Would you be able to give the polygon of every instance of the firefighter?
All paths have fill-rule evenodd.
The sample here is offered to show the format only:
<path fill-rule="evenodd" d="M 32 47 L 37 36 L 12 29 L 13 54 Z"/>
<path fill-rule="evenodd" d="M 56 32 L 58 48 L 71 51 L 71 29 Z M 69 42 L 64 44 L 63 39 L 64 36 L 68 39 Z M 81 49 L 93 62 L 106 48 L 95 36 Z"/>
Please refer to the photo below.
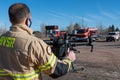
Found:
<path fill-rule="evenodd" d="M 31 21 L 31 14 L 29 9 L 27 5 L 23 3 L 15 3 L 9 7 L 9 11 L 8 11 L 11 24 L 10 30 L 8 31 L 4 34 L 0 36 L 0 80 L 42 80 L 41 73 L 42 72 L 43 72 L 53 78 L 57 78 L 61 76 L 66 74 L 69 71 L 71 63 L 72 62 L 76 59 L 74 52 L 70 51 L 68 51 L 68 55 L 62 60 L 58 60 L 54 54 L 53 53 L 49 45 L 48 45 L 42 40 L 37 38 L 32 34 L 33 32 L 30 27 L 32 22 Z"/>

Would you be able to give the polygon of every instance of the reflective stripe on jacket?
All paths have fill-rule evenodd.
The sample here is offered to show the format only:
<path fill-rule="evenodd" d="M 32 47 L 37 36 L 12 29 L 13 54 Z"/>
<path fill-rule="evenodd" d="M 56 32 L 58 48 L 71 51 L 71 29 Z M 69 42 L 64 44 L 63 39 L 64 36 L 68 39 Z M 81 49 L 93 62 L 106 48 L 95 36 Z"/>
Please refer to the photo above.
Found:
<path fill-rule="evenodd" d="M 15 80 L 29 80 L 34 79 L 34 78 L 39 76 L 40 75 L 40 71 L 38 70 L 33 71 L 29 73 L 23 74 L 10 74 L 4 70 L 0 70 L 0 76 L 10 76 Z"/>

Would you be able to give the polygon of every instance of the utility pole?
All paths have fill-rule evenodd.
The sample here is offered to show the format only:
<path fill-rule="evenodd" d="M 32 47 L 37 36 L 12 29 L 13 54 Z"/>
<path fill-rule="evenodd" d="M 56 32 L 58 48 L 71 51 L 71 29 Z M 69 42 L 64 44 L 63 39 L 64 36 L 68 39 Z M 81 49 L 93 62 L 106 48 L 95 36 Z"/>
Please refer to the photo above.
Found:
<path fill-rule="evenodd" d="M 82 15 L 82 29 L 84 26 L 84 17 Z"/>

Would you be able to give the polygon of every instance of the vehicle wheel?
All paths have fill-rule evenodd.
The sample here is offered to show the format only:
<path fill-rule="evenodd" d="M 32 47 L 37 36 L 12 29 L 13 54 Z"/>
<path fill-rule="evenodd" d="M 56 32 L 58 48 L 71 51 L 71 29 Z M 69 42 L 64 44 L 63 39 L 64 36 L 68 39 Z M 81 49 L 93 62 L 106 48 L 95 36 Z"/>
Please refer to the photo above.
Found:
<path fill-rule="evenodd" d="M 116 40 L 119 41 L 119 39 Z"/>
<path fill-rule="evenodd" d="M 110 40 L 106 39 L 106 43 L 107 42 Z"/>

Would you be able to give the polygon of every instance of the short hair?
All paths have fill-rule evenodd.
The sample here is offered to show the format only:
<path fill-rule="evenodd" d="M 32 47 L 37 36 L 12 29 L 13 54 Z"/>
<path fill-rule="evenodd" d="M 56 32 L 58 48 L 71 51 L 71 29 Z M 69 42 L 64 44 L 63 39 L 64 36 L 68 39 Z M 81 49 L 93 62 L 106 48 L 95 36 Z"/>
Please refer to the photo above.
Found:
<path fill-rule="evenodd" d="M 10 6 L 8 11 L 9 17 L 11 22 L 18 23 L 20 23 L 22 20 L 30 15 L 30 10 L 28 6 L 26 4 L 22 3 L 16 3 Z"/>

